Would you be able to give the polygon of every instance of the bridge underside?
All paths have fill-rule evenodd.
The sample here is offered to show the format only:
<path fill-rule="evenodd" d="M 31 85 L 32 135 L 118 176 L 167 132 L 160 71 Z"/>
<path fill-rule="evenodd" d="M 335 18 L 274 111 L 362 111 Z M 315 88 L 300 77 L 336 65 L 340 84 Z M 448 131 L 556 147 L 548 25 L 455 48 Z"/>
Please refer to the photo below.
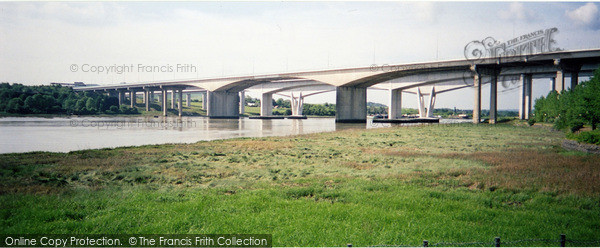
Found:
<path fill-rule="evenodd" d="M 579 77 L 590 75 L 600 64 L 600 49 L 588 50 L 555 52 L 542 54 L 483 59 L 477 61 L 461 60 L 390 66 L 389 69 L 367 67 L 267 75 L 190 80 L 170 81 L 107 86 L 77 88 L 76 90 L 102 90 L 118 96 L 120 103 L 124 103 L 124 92 L 130 92 L 131 105 L 135 105 L 135 96 L 137 92 L 144 92 L 144 101 L 148 102 L 147 92 L 161 91 L 162 95 L 162 107 L 166 114 L 167 91 L 171 91 L 171 108 L 175 107 L 176 95 L 179 100 L 178 109 L 181 114 L 181 95 L 183 90 L 193 87 L 207 91 L 207 116 L 218 118 L 237 117 L 240 112 L 240 91 L 262 87 L 264 105 L 261 109 L 265 115 L 270 115 L 270 107 L 268 103 L 273 94 L 286 90 L 298 90 L 302 87 L 327 87 L 336 91 L 336 122 L 366 122 L 366 88 L 390 90 L 390 118 L 400 116 L 402 93 L 414 93 L 420 96 L 429 96 L 428 114 L 433 105 L 435 95 L 460 88 L 471 87 L 475 89 L 473 122 L 479 123 L 481 104 L 481 85 L 490 84 L 490 123 L 496 122 L 497 96 L 497 85 L 509 76 L 515 78 L 521 84 L 521 118 L 528 118 L 531 111 L 531 80 L 538 78 L 549 78 L 555 90 L 559 92 L 565 89 L 566 78 L 571 77 L 571 87 L 577 85 Z M 436 89 L 431 91 L 425 90 L 421 91 L 421 87 L 432 87 Z"/>

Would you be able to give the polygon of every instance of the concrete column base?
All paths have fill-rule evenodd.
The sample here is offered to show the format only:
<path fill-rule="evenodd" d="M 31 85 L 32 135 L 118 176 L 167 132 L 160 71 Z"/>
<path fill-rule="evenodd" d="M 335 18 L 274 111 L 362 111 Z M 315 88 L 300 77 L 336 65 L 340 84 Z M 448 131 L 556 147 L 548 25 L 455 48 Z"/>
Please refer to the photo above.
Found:
<path fill-rule="evenodd" d="M 162 90 L 162 107 L 163 115 L 166 116 L 167 116 L 167 90 Z"/>
<path fill-rule="evenodd" d="M 130 107 L 133 108 L 136 104 L 136 92 L 134 91 L 130 91 Z"/>
<path fill-rule="evenodd" d="M 366 97 L 366 88 L 352 87 L 340 86 L 342 87 L 336 87 L 336 123 L 366 123 L 367 118 Z"/>
<path fill-rule="evenodd" d="M 241 91 L 240 94 L 240 108 L 239 113 L 241 114 L 245 114 L 245 91 Z"/>
<path fill-rule="evenodd" d="M 531 115 L 532 91 L 532 76 L 529 74 L 524 74 L 522 75 L 521 76 L 521 89 L 519 111 L 519 118 L 523 120 L 525 119 L 529 119 L 530 113 Z"/>
<path fill-rule="evenodd" d="M 181 117 L 182 115 L 182 101 L 183 91 L 184 90 L 180 89 L 178 91 L 177 89 L 178 95 L 178 116 Z"/>
<path fill-rule="evenodd" d="M 239 92 L 210 92 L 210 90 L 207 94 L 207 115 L 211 118 L 239 118 Z"/>
<path fill-rule="evenodd" d="M 564 90 L 565 86 L 565 75 L 562 70 L 561 72 L 560 69 L 557 73 L 555 80 L 554 86 L 554 90 L 560 93 Z"/>
<path fill-rule="evenodd" d="M 474 79 L 474 86 L 475 92 L 474 97 L 473 118 L 473 123 L 475 124 L 479 124 L 481 120 L 481 94 L 482 96 L 481 87 L 481 76 L 475 74 Z"/>
<path fill-rule="evenodd" d="M 205 92 L 203 92 L 201 93 L 202 97 L 202 109 L 207 110 L 207 97 L 208 99 L 207 94 L 209 93 Z"/>
<path fill-rule="evenodd" d="M 171 92 L 171 109 L 175 109 L 175 103 L 176 95 L 176 91 L 174 88 Z"/>
<path fill-rule="evenodd" d="M 490 87 L 490 104 L 489 119 L 489 123 L 494 125 L 497 121 L 497 81 L 498 77 L 497 74 L 491 76 Z"/>
<path fill-rule="evenodd" d="M 261 107 L 260 116 L 262 117 L 271 116 L 272 114 L 273 109 L 272 98 L 272 94 L 267 93 L 263 93 L 261 99 L 260 105 Z"/>
<path fill-rule="evenodd" d="M 402 90 L 390 90 L 390 100 L 388 112 L 388 119 L 394 119 L 401 118 L 402 116 L 402 103 L 401 98 L 402 94 Z"/>

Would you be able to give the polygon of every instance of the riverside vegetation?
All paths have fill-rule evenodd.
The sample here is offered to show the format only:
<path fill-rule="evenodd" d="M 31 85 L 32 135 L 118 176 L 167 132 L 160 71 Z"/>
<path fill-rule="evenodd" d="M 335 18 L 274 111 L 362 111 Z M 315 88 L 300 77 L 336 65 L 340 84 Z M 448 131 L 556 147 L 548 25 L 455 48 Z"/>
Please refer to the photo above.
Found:
<path fill-rule="evenodd" d="M 582 83 L 571 89 L 560 92 L 552 91 L 545 97 L 538 98 L 535 102 L 534 118 L 530 118 L 530 124 L 537 122 L 551 123 L 557 129 L 566 131 L 568 138 L 581 142 L 600 145 L 600 130 L 596 128 L 600 122 L 600 70 L 599 68 L 589 80 Z"/>
<path fill-rule="evenodd" d="M 272 233 L 274 246 L 344 246 L 348 243 L 358 246 L 403 244 L 419 245 L 425 238 L 432 243 L 447 242 L 489 241 L 498 236 L 507 241 L 523 239 L 556 239 L 562 232 L 570 239 L 588 240 L 600 238 L 600 155 L 564 151 L 560 146 L 565 134 L 540 127 L 529 127 L 523 122 L 514 121 L 495 125 L 479 124 L 430 125 L 363 130 L 359 129 L 287 137 L 245 138 L 182 144 L 155 145 L 58 153 L 38 152 L 0 155 L 0 233 L 73 233 L 100 234 L 123 233 L 137 234 Z M 556 245 L 530 243 L 526 245 Z"/>

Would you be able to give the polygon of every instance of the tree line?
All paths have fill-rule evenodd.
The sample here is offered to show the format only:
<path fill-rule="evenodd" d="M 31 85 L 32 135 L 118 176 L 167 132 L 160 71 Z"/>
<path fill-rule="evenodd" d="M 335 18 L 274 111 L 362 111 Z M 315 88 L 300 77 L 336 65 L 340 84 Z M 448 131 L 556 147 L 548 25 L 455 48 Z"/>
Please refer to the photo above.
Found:
<path fill-rule="evenodd" d="M 93 92 L 76 92 L 71 88 L 58 85 L 46 86 L 29 86 L 18 84 L 0 83 L 0 113 L 19 114 L 72 114 L 83 115 L 106 114 L 138 114 L 137 109 L 126 106 L 119 107 L 117 97 L 112 97 Z"/>
<path fill-rule="evenodd" d="M 552 123 L 556 129 L 568 131 L 571 138 L 581 141 L 600 144 L 600 132 L 597 128 L 600 121 L 600 69 L 597 69 L 589 80 L 581 83 L 571 89 L 560 92 L 552 91 L 545 97 L 541 97 L 535 101 L 533 116 L 529 121 L 531 125 L 536 122 L 541 122 Z M 579 132 L 585 125 L 590 125 L 592 132 Z"/>

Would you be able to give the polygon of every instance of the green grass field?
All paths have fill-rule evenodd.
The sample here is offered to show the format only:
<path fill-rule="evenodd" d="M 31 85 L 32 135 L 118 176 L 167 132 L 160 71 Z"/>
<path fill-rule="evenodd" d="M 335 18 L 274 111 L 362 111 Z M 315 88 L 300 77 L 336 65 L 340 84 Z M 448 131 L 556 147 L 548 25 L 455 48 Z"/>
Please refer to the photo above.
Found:
<path fill-rule="evenodd" d="M 557 239 L 562 232 L 570 239 L 599 240 L 600 234 L 600 156 L 566 151 L 559 147 L 564 135 L 541 127 L 526 127 L 517 123 L 492 125 L 434 125 L 345 131 L 285 137 L 247 138 L 205 142 L 80 151 L 67 153 L 0 154 L 0 233 L 68 233 L 103 234 L 120 233 L 143 234 L 262 233 L 273 234 L 274 246 L 325 246 L 416 245 L 427 239 L 432 244 L 443 242 L 493 241 L 494 236 L 506 241 L 528 239 Z M 553 243 L 514 243 L 515 246 L 558 246 Z"/>

